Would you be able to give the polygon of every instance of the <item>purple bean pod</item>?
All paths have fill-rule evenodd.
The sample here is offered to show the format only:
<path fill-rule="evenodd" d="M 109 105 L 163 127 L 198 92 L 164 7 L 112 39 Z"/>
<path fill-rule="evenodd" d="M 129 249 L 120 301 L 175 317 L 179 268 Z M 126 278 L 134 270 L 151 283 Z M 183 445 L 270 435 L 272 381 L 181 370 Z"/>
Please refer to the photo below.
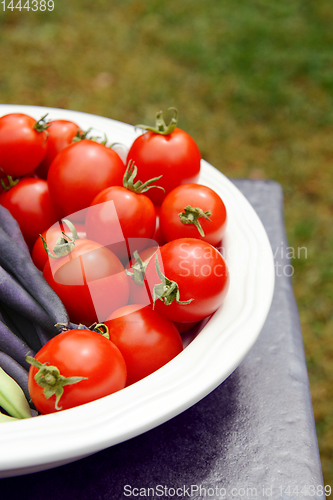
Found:
<path fill-rule="evenodd" d="M 0 300 L 2 303 L 26 317 L 39 323 L 48 330 L 53 331 L 54 329 L 54 324 L 45 310 L 27 291 L 13 276 L 0 266 Z"/>
<path fill-rule="evenodd" d="M 18 223 L 15 218 L 11 215 L 10 211 L 1 205 L 0 206 L 0 226 L 15 242 L 25 253 L 27 257 L 31 260 L 29 249 L 21 232 L 20 227 Z"/>
<path fill-rule="evenodd" d="M 11 273 L 32 296 L 44 309 L 50 317 L 53 325 L 57 323 L 63 323 L 68 324 L 69 320 L 67 312 L 62 302 L 58 296 L 48 284 L 42 275 L 30 259 L 26 255 L 24 251 L 10 238 L 4 230 L 0 227 L 0 264 L 7 272 Z"/>
<path fill-rule="evenodd" d="M 1 351 L 0 352 L 0 366 L 11 378 L 15 380 L 22 389 L 28 401 L 30 400 L 30 396 L 28 388 L 28 371 L 24 368 L 16 361 L 10 356 Z"/>
<path fill-rule="evenodd" d="M 35 351 L 30 348 L 26 343 L 15 335 L 8 327 L 8 326 L 1 321 L 0 324 L 0 350 L 6 354 L 11 357 L 23 367 L 28 370 L 30 366 L 27 362 L 25 358 L 26 354 L 33 356 L 35 355 Z"/>

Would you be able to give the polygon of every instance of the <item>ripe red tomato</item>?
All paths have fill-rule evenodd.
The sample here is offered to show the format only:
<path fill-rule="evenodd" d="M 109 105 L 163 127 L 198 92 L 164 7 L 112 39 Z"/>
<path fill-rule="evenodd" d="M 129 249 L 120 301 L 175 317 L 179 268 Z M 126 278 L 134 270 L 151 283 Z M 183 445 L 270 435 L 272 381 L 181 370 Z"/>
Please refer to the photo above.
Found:
<path fill-rule="evenodd" d="M 71 144 L 60 151 L 51 164 L 48 174 L 47 180 L 49 187 L 51 198 L 61 217 L 70 215 L 89 206 L 97 194 L 104 189 L 113 185 L 122 185 L 123 177 L 125 171 L 125 167 L 122 161 L 116 152 L 102 144 L 100 144 L 94 141 L 85 139 Z"/>
<path fill-rule="evenodd" d="M 127 385 L 133 384 L 152 373 L 163 366 L 181 352 L 183 348 L 181 337 L 177 329 L 173 323 L 162 316 L 155 311 L 149 306 L 144 307 L 141 305 L 135 304 L 126 306 L 115 311 L 105 322 L 106 325 L 109 329 L 110 340 L 118 347 L 124 358 L 127 366 Z"/>
<path fill-rule="evenodd" d="M 95 197 L 87 211 L 85 223 L 88 238 L 108 247 L 121 259 L 128 258 L 134 250 L 140 251 L 147 246 L 154 234 L 156 223 L 156 215 L 154 206 L 151 200 L 144 194 L 140 194 L 133 192 L 126 188 L 121 186 L 114 186 L 104 190 Z"/>
<path fill-rule="evenodd" d="M 156 176 L 163 175 L 158 184 L 165 189 L 165 193 L 160 190 L 150 190 L 146 195 L 157 205 L 161 204 L 166 194 L 179 185 L 194 182 L 198 179 L 200 169 L 201 155 L 198 146 L 192 137 L 184 131 L 176 127 L 177 123 L 176 117 L 172 126 L 166 127 L 164 121 L 162 126 L 158 125 L 155 130 L 149 127 L 145 127 L 148 131 L 142 135 L 135 139 L 128 153 L 127 162 L 131 160 L 135 163 L 140 173 L 140 179 L 144 182 Z M 159 113 L 156 118 L 161 122 L 162 113 Z M 164 136 L 168 128 L 169 132 Z"/>
<path fill-rule="evenodd" d="M 33 366 L 29 368 L 28 387 L 31 398 L 38 411 L 43 414 L 47 414 L 81 405 L 106 396 L 124 388 L 126 383 L 126 365 L 123 357 L 118 348 L 109 340 L 97 332 L 81 329 L 76 329 L 63 332 L 54 337 L 39 350 L 34 359 L 41 364 L 47 364 L 44 368 L 52 382 L 57 381 L 57 385 L 45 384 L 52 394 L 48 399 L 44 392 L 44 387 L 40 386 L 35 378 L 39 368 Z M 63 392 L 58 400 L 54 389 L 58 386 L 61 394 L 61 381 L 59 381 L 59 373 L 64 377 L 82 377 L 80 381 L 63 386 Z M 53 368 L 58 368 L 58 373 Z"/>
<path fill-rule="evenodd" d="M 47 134 L 45 130 L 47 126 L 42 119 L 38 121 L 27 115 L 20 113 L 12 113 L 0 117 L 0 166 L 6 174 L 15 177 L 20 177 L 34 170 L 42 160 L 46 152 Z"/>
<path fill-rule="evenodd" d="M 62 149 L 72 143 L 72 141 L 80 129 L 78 125 L 71 121 L 65 120 L 53 120 L 49 123 L 48 132 L 48 136 L 46 152 L 45 156 L 41 163 L 37 166 L 36 173 L 40 178 L 47 179 L 48 170 L 54 158 Z"/>
<path fill-rule="evenodd" d="M 225 206 L 219 195 L 214 191 L 208 187 L 198 184 L 187 184 L 178 187 L 171 191 L 162 202 L 159 219 L 161 230 L 163 237 L 166 242 L 176 239 L 185 237 L 202 239 L 214 246 L 220 243 L 224 234 L 227 223 L 227 214 Z"/>
<path fill-rule="evenodd" d="M 32 249 L 32 259 L 36 267 L 42 271 L 43 271 L 45 265 L 48 260 L 48 255 L 44 248 L 43 241 L 39 235 Z M 59 238 L 63 237 L 61 227 L 57 224 L 56 226 L 52 226 L 48 229 L 42 232 L 41 235 L 46 242 L 49 249 L 53 249 L 59 239 Z M 75 228 L 78 234 L 79 238 L 86 239 L 86 233 L 85 228 L 83 224 L 76 224 Z M 69 228 L 67 228 L 66 224 L 63 224 L 63 228 L 66 235 L 72 238 L 73 234 Z"/>
<path fill-rule="evenodd" d="M 95 322 L 101 323 L 116 309 L 126 304 L 129 296 L 129 287 L 128 278 L 120 261 L 110 250 L 93 241 L 82 239 L 77 239 L 73 250 L 68 255 L 55 260 L 49 259 L 43 270 L 43 276 L 60 298 L 65 306 L 71 321 L 77 324 L 81 323 L 87 326 L 91 325 Z"/>
<path fill-rule="evenodd" d="M 2 193 L 0 197 L 0 204 L 9 210 L 20 226 L 23 235 L 31 251 L 39 234 L 48 228 L 58 220 L 58 215 L 50 198 L 47 181 L 35 178 L 23 178 L 14 186 L 7 191 Z"/>
<path fill-rule="evenodd" d="M 155 295 L 165 298 L 155 300 L 155 310 L 174 322 L 191 322 L 200 321 L 215 312 L 222 303 L 228 290 L 229 284 L 229 273 L 225 262 L 222 256 L 215 247 L 204 241 L 192 238 L 181 238 L 168 243 L 159 249 L 156 254 L 161 272 L 165 278 L 158 276 L 155 259 L 150 260 L 146 269 L 146 279 L 152 296 L 154 297 L 154 288 L 157 284 Z"/>

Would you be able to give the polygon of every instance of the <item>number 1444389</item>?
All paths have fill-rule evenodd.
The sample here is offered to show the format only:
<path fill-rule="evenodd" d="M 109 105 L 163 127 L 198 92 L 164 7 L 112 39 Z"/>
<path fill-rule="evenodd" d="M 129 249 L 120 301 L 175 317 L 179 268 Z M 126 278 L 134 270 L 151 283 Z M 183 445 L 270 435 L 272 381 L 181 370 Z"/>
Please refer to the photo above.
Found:
<path fill-rule="evenodd" d="M 13 0 L 9 1 L 4 0 L 0 2 L 2 6 L 2 10 L 4 11 L 8 10 L 12 11 L 16 10 L 21 11 L 53 11 L 55 6 L 53 0 L 22 0 L 24 1 L 18 0 Z"/>

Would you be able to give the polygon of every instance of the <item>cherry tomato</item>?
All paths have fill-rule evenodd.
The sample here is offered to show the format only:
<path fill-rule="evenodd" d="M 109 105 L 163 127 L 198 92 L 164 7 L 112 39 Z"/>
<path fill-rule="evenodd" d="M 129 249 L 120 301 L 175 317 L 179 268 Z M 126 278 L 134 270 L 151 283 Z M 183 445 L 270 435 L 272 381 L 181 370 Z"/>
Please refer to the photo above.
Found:
<path fill-rule="evenodd" d="M 113 185 L 122 185 L 123 176 L 125 171 L 125 167 L 122 161 L 116 152 L 104 145 L 91 140 L 86 139 L 71 144 L 60 151 L 51 164 L 48 174 L 47 180 L 49 187 L 51 198 L 61 217 L 67 216 L 88 207 L 98 193 L 104 189 Z"/>
<path fill-rule="evenodd" d="M 117 310 L 109 317 L 105 323 L 109 329 L 110 340 L 117 346 L 124 357 L 127 367 L 127 385 L 133 384 L 152 373 L 163 366 L 181 352 L 183 348 L 181 337 L 177 329 L 173 323 L 162 316 L 155 311 L 149 306 L 144 307 L 137 304 L 133 304 L 124 307 Z"/>
<path fill-rule="evenodd" d="M 227 214 L 225 206 L 219 195 L 214 191 L 208 187 L 197 184 L 187 184 L 178 187 L 173 190 L 167 195 L 162 204 L 159 218 L 162 235 L 166 242 L 176 239 L 185 237 L 203 239 L 214 246 L 220 243 L 225 232 L 227 221 Z"/>
<path fill-rule="evenodd" d="M 128 152 L 127 161 L 134 161 L 140 173 L 140 179 L 144 182 L 153 177 L 163 175 L 158 184 L 165 189 L 165 193 L 160 190 L 150 190 L 146 195 L 157 205 L 161 204 L 166 194 L 167 194 L 178 185 L 195 182 L 198 178 L 200 170 L 201 155 L 198 146 L 192 137 L 184 131 L 176 127 L 177 119 L 175 118 L 173 124 L 166 127 L 164 120 L 161 126 L 161 121 L 162 113 L 158 113 L 157 118 L 157 128 L 143 127 L 148 131 L 136 138 Z"/>
<path fill-rule="evenodd" d="M 132 248 L 139 251 L 146 247 L 154 234 L 156 223 L 156 215 L 154 206 L 151 200 L 144 194 L 138 194 L 127 189 L 121 186 L 114 186 L 104 190 L 95 197 L 87 211 L 85 223 L 88 238 L 109 247 L 121 259 L 128 258 Z M 118 245 L 114 245 L 113 243 L 119 242 L 119 237 L 123 241 Z M 128 250 L 124 243 L 124 239 L 129 246 Z M 120 230 L 123 236 L 119 236 Z"/>
<path fill-rule="evenodd" d="M 118 348 L 109 340 L 97 332 L 83 329 L 76 329 L 63 332 L 54 337 L 39 350 L 34 359 L 41 364 L 47 364 L 45 368 L 53 382 L 57 381 L 55 386 L 51 384 L 47 387 L 54 393 L 48 398 L 44 395 L 44 388 L 39 385 L 35 378 L 39 368 L 32 365 L 29 370 L 28 387 L 31 398 L 38 411 L 43 414 L 47 414 L 81 405 L 106 396 L 124 388 L 126 383 L 126 365 L 123 357 Z M 62 377 L 79 377 L 79 381 L 63 386 L 63 392 L 57 402 L 57 396 L 54 392 L 56 387 L 60 387 L 61 393 L 61 382 L 52 367 L 56 367 Z"/>
<path fill-rule="evenodd" d="M 27 115 L 20 113 L 12 113 L 0 117 L 0 166 L 6 174 L 15 177 L 20 177 L 33 171 L 42 160 L 46 153 L 47 135 L 45 130 L 47 125 L 41 120 L 37 121 L 33 118 Z"/>
<path fill-rule="evenodd" d="M 47 181 L 35 178 L 23 178 L 14 186 L 7 191 L 2 193 L 0 197 L 0 204 L 9 210 L 20 226 L 23 235 L 31 251 L 39 234 L 55 223 L 58 219 L 58 215 L 50 198 Z"/>
<path fill-rule="evenodd" d="M 200 321 L 215 312 L 222 303 L 226 295 L 229 285 L 229 273 L 225 262 L 222 256 L 215 247 L 204 241 L 192 238 L 181 238 L 170 242 L 159 248 L 154 259 L 150 260 L 146 269 L 146 277 L 151 295 L 156 297 L 154 309 L 158 312 L 174 322 L 191 322 Z M 162 275 L 158 275 L 156 268 L 156 256 Z"/>
<path fill-rule="evenodd" d="M 65 147 L 72 143 L 73 138 L 75 137 L 80 129 L 78 125 L 71 121 L 65 120 L 53 120 L 49 123 L 48 132 L 48 136 L 46 152 L 45 156 L 41 163 L 37 166 L 36 173 L 40 178 L 47 179 L 48 170 L 55 156 Z"/>
<path fill-rule="evenodd" d="M 116 309 L 126 304 L 129 296 L 129 287 L 128 278 L 120 261 L 110 250 L 95 242 L 85 239 L 77 239 L 74 248 L 67 256 L 56 259 L 49 259 L 44 268 L 43 275 L 46 280 L 62 300 L 73 323 L 81 323 L 89 326 L 96 322 L 101 323 Z"/>
<path fill-rule="evenodd" d="M 45 265 L 48 260 L 48 256 L 43 244 L 43 241 L 39 235 L 32 249 L 32 259 L 36 267 L 42 271 L 43 271 Z M 41 235 L 47 243 L 48 247 L 52 249 L 54 248 L 59 238 L 63 237 L 62 230 L 60 226 L 56 225 L 42 232 Z M 82 224 L 76 224 L 75 228 L 78 234 L 79 238 L 86 239 L 86 235 L 85 226 Z M 66 224 L 63 224 L 63 229 L 67 236 L 73 237 L 71 230 L 67 228 Z"/>

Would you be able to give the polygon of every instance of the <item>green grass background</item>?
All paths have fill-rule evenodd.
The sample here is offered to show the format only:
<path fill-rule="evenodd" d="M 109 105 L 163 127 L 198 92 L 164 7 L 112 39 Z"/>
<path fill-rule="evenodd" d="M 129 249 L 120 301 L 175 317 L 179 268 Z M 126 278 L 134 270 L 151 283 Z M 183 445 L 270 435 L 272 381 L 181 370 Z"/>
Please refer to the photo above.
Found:
<path fill-rule="evenodd" d="M 300 313 L 325 483 L 333 486 L 333 363 L 332 266 L 333 164 L 333 4 L 331 0 L 170 0 L 166 3 L 159 0 L 88 0 L 56 0 L 53 12 L 11 11 L 0 2 L 0 103 L 42 105 L 78 110 L 106 116 L 129 123 L 151 123 L 157 110 L 177 106 L 180 114 L 180 126 L 195 138 L 205 159 L 230 177 L 273 179 L 282 184 L 285 198 L 285 220 L 290 247 L 307 247 L 307 255 L 293 260 L 295 271 L 293 282 Z"/>

